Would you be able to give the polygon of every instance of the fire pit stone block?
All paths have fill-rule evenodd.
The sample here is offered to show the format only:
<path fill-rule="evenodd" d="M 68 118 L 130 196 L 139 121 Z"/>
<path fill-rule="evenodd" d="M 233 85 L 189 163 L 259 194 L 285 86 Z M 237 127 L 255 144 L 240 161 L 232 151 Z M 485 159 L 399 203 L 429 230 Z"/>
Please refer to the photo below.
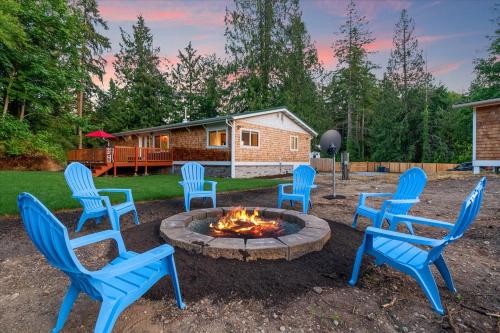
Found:
<path fill-rule="evenodd" d="M 192 251 L 196 253 L 202 253 L 204 246 L 213 239 L 213 237 L 192 232 L 184 228 L 163 228 L 161 233 L 164 239 L 169 243 L 174 246 L 184 249 L 188 251 Z"/>
<path fill-rule="evenodd" d="M 311 228 L 322 229 L 330 231 L 330 228 L 327 222 L 313 215 L 300 214 L 302 215 L 301 217 L 303 221 L 305 227 Z"/>
<path fill-rule="evenodd" d="M 213 238 L 203 249 L 203 254 L 210 257 L 214 258 L 218 258 L 222 257 L 232 259 L 245 260 L 244 251 L 245 247 L 245 243 L 244 239 L 236 238 Z"/>
<path fill-rule="evenodd" d="M 313 251 L 317 251 L 316 248 L 317 248 L 316 241 L 312 238 L 302 234 L 296 233 L 297 234 L 292 234 L 285 236 L 278 237 L 279 240 L 288 246 L 288 255 L 287 259 L 292 260 L 302 256 L 303 255 Z"/>
<path fill-rule="evenodd" d="M 216 217 L 220 217 L 223 216 L 224 212 L 222 208 L 208 208 L 203 210 L 206 214 L 206 218 Z"/>
<path fill-rule="evenodd" d="M 288 246 L 278 240 L 274 238 L 262 238 L 258 239 L 247 239 L 245 251 L 247 255 L 246 257 L 246 261 L 253 261 L 259 259 L 265 259 L 269 260 L 278 259 L 288 259 Z"/>

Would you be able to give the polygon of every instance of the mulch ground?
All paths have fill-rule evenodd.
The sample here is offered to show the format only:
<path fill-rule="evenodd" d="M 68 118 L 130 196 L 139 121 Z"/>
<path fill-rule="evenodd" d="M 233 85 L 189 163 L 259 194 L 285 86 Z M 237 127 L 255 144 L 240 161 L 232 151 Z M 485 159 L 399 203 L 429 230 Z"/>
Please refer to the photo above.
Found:
<path fill-rule="evenodd" d="M 187 302 L 195 302 L 206 297 L 212 297 L 218 300 L 226 301 L 231 298 L 245 299 L 253 298 L 269 302 L 274 305 L 284 302 L 311 289 L 316 286 L 323 287 L 335 287 L 345 283 L 350 277 L 355 252 L 362 240 L 362 233 L 347 226 L 329 220 L 332 236 L 321 252 L 311 253 L 295 260 L 291 261 L 282 260 L 246 262 L 221 258 L 214 259 L 198 254 L 190 253 L 181 249 L 176 250 L 175 257 L 179 278 L 182 283 L 189 286 L 182 292 Z M 159 236 L 159 222 L 143 224 L 123 232 L 123 236 L 128 248 L 139 252 L 143 252 L 165 242 Z M 146 296 L 155 300 L 173 296 L 170 281 L 164 280 L 154 286 Z M 116 256 L 113 250 L 112 257 Z"/>

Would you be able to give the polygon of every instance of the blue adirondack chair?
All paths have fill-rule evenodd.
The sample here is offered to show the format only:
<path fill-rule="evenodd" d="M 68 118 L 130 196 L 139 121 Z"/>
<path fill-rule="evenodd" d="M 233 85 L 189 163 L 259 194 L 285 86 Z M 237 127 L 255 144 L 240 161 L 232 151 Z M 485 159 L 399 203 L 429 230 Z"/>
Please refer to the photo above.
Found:
<path fill-rule="evenodd" d="M 205 169 L 201 164 L 194 162 L 188 162 L 182 166 L 181 171 L 184 180 L 178 183 L 183 187 L 184 191 L 185 207 L 186 211 L 190 211 L 190 202 L 192 198 L 211 198 L 214 209 L 216 206 L 216 188 L 217 182 L 204 180 L 204 173 Z M 204 187 L 205 183 L 211 184 L 211 190 L 205 190 Z"/>
<path fill-rule="evenodd" d="M 86 293 L 89 297 L 102 303 L 94 330 L 95 333 L 111 332 L 117 318 L 123 310 L 138 299 L 160 279 L 166 275 L 170 275 L 178 307 L 182 309 L 186 307 L 182 300 L 173 254 L 175 250 L 171 245 L 165 244 L 141 254 L 126 250 L 123 240 L 119 231 L 115 230 L 108 230 L 69 240 L 67 229 L 43 204 L 30 194 L 23 193 L 18 196 L 18 207 L 27 232 L 29 236 L 38 249 L 52 265 L 61 270 L 71 279 L 70 287 L 63 301 L 53 332 L 60 332 L 71 310 L 73 304 L 80 292 Z M 74 249 L 101 241 L 112 238 L 116 243 L 120 255 L 99 271 L 90 271 L 83 267 L 74 253 Z"/>
<path fill-rule="evenodd" d="M 83 212 L 77 225 L 76 231 L 79 233 L 87 219 L 96 219 L 96 223 L 100 223 L 102 218 L 107 215 L 114 230 L 120 230 L 120 216 L 129 212 L 133 212 L 135 224 L 139 224 L 139 220 L 132 194 L 131 189 L 96 189 L 93 180 L 92 175 L 90 170 L 82 164 L 77 162 L 69 164 L 64 173 L 65 179 L 73 194 L 73 198 L 78 200 L 83 207 Z M 101 196 L 99 192 L 118 193 L 124 193 L 126 197 L 126 201 L 112 206 L 108 196 Z"/>
<path fill-rule="evenodd" d="M 352 227 L 356 228 L 358 218 L 360 215 L 372 220 L 374 227 L 380 227 L 385 219 L 390 223 L 394 215 L 406 215 L 413 205 L 419 202 L 419 196 L 422 192 L 426 184 L 427 177 L 424 171 L 419 168 L 412 168 L 401 174 L 398 186 L 395 193 L 361 193 L 354 217 Z M 367 205 L 365 200 L 369 197 L 389 197 L 392 199 L 385 200 L 379 210 Z M 414 232 L 411 223 L 407 221 L 405 224 L 412 235 Z"/>
<path fill-rule="evenodd" d="M 278 188 L 278 207 L 281 208 L 283 200 L 289 200 L 293 208 L 293 201 L 298 201 L 302 202 L 303 208 L 303 213 L 307 214 L 309 206 L 311 205 L 310 197 L 310 193 L 311 189 L 317 187 L 314 184 L 314 179 L 316 175 L 316 171 L 311 167 L 307 165 L 300 165 L 294 170 L 293 175 L 293 183 L 284 184 L 280 184 Z M 292 186 L 292 193 L 285 193 L 285 188 Z"/>
<path fill-rule="evenodd" d="M 374 256 L 377 264 L 387 264 L 413 277 L 419 284 L 435 310 L 443 316 L 444 313 L 437 286 L 430 269 L 430 265 L 434 264 L 441 275 L 450 291 L 457 292 L 442 253 L 447 245 L 462 237 L 462 236 L 479 212 L 487 179 L 483 177 L 475 188 L 465 200 L 455 224 L 419 217 L 404 215 L 395 215 L 391 225 L 394 230 L 398 223 L 411 222 L 450 230 L 448 234 L 441 239 L 436 239 L 397 232 L 393 230 L 387 230 L 371 227 L 366 228 L 363 242 L 358 250 L 351 278 L 349 285 L 354 286 L 357 281 L 363 254 L 368 254 Z M 430 247 L 429 251 L 418 246 Z"/>

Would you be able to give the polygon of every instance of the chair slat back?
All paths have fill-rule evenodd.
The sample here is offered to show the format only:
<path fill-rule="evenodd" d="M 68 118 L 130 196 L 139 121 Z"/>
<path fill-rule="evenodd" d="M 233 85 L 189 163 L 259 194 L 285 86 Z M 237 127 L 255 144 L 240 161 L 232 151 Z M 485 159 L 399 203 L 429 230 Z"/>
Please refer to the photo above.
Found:
<path fill-rule="evenodd" d="M 310 190 L 310 186 L 313 185 L 316 173 L 316 171 L 311 167 L 307 165 L 300 165 L 294 170 L 293 175 L 293 193 L 298 194 L 304 194 Z"/>
<path fill-rule="evenodd" d="M 37 199 L 29 193 L 21 193 L 18 197 L 18 207 L 26 230 L 30 238 L 38 249 L 47 259 L 52 265 L 71 275 L 72 274 L 83 273 L 83 268 L 77 259 L 69 244 L 69 239 L 67 230 L 57 218 Z"/>
<path fill-rule="evenodd" d="M 184 182 L 186 180 L 186 185 L 189 192 L 203 191 L 204 181 L 204 172 L 205 168 L 200 164 L 196 162 L 188 162 L 182 166 L 181 170 Z"/>
<path fill-rule="evenodd" d="M 441 252 L 445 249 L 448 244 L 453 242 L 462 237 L 464 233 L 473 221 L 479 212 L 486 183 L 486 179 L 484 176 L 477 185 L 467 197 L 463 203 L 461 209 L 459 216 L 458 216 L 454 226 L 451 230 L 448 235 L 443 238 L 445 241 L 442 245 L 435 247 L 429 252 L 428 260 L 432 262 L 433 261 L 440 256 Z"/>
<path fill-rule="evenodd" d="M 423 191 L 425 187 L 427 181 L 427 177 L 425 173 L 422 169 L 414 167 L 408 170 L 401 175 L 397 189 L 393 196 L 393 199 L 414 199 L 418 198 Z M 394 205 L 389 208 L 389 213 L 394 214 L 406 214 L 412 206 L 414 204 L 403 204 L 399 205 Z"/>
<path fill-rule="evenodd" d="M 65 178 L 67 183 L 71 190 L 73 195 L 82 195 L 99 196 L 98 192 L 93 181 L 92 174 L 90 170 L 82 164 L 78 162 L 73 162 L 69 164 L 64 173 Z M 82 200 L 82 204 L 84 207 L 84 209 L 95 209 L 102 208 L 103 206 L 102 202 L 97 200 Z"/>
<path fill-rule="evenodd" d="M 450 233 L 447 237 L 452 241 L 453 241 L 463 236 L 464 233 L 475 219 L 479 212 L 482 202 L 484 192 L 486 184 L 486 177 L 483 177 L 476 186 L 466 199 L 462 205 L 460 213 L 454 226 Z"/>

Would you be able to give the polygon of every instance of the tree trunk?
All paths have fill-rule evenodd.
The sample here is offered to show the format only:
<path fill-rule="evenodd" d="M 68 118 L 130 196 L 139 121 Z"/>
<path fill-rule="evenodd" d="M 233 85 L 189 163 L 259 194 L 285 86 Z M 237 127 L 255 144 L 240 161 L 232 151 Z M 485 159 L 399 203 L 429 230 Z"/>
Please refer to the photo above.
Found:
<path fill-rule="evenodd" d="M 25 116 L 26 101 L 24 99 L 21 106 L 20 116 L 19 117 L 20 121 L 24 121 L 23 120 Z"/>
<path fill-rule="evenodd" d="M 78 92 L 77 99 L 77 114 L 79 118 L 83 118 L 83 104 L 84 94 L 83 90 L 82 90 Z M 78 146 L 80 150 L 81 149 L 83 148 L 83 135 L 81 126 L 78 127 L 79 142 Z"/>
<path fill-rule="evenodd" d="M 4 103 L 2 117 L 5 117 L 7 113 L 9 104 L 9 93 L 7 92 L 5 97 L 4 99 Z"/>

